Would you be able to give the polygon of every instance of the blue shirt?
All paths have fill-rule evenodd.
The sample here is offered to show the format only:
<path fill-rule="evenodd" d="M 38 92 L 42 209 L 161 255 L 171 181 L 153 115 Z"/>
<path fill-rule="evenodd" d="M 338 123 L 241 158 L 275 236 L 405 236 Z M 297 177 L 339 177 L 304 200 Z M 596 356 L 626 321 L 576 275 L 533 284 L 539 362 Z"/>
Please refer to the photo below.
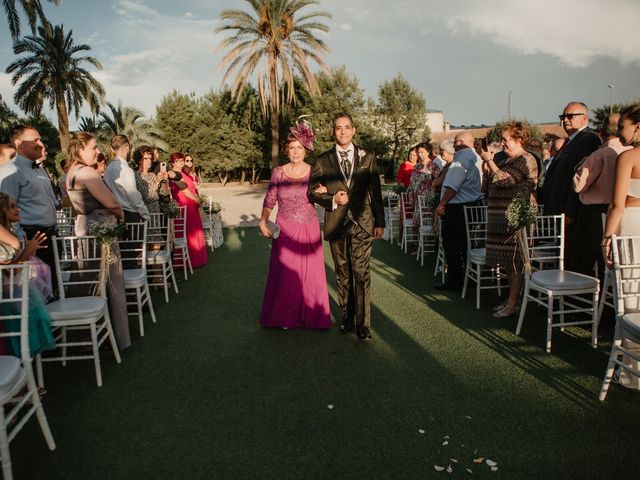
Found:
<path fill-rule="evenodd" d="M 0 190 L 15 199 L 20 210 L 21 224 L 26 225 L 36 225 L 46 227 L 53 227 L 56 223 L 56 212 L 58 200 L 52 186 L 50 178 L 42 166 L 33 169 L 34 162 L 18 154 L 13 162 L 9 162 L 0 168 Z"/>
<path fill-rule="evenodd" d="M 468 203 L 476 201 L 482 198 L 481 185 L 481 172 L 478 167 L 477 162 L 477 157 L 473 149 L 469 148 L 463 148 L 455 153 L 454 158 L 444 180 L 443 184 L 442 193 L 447 188 L 453 189 L 456 193 L 449 202 L 451 204 Z"/>

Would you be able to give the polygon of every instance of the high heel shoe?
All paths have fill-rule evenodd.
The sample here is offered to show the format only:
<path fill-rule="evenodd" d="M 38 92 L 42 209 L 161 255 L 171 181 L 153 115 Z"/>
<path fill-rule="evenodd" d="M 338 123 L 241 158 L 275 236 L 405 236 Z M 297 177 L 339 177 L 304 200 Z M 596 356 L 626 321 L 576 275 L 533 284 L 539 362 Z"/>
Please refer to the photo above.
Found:
<path fill-rule="evenodd" d="M 505 318 L 513 316 L 518 313 L 519 309 L 519 306 L 512 307 L 508 305 L 506 305 L 503 309 L 498 311 L 493 314 L 493 318 Z"/>
<path fill-rule="evenodd" d="M 508 299 L 505 301 L 493 308 L 493 312 L 497 312 L 505 308 L 508 304 Z"/>

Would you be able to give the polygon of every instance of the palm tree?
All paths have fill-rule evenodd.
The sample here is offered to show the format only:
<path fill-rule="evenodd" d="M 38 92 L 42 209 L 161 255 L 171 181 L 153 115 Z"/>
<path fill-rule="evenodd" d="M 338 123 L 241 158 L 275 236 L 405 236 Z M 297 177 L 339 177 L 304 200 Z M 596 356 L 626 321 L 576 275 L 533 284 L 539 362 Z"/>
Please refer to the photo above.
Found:
<path fill-rule="evenodd" d="M 79 52 L 91 50 L 87 44 L 75 45 L 72 38 L 72 31 L 65 35 L 62 25 L 53 27 L 48 23 L 38 27 L 38 36 L 28 36 L 14 44 L 13 50 L 16 55 L 25 53 L 30 55 L 18 59 L 7 67 L 6 73 L 13 73 L 12 86 L 24 78 L 14 96 L 15 103 L 25 112 L 37 114 L 41 112 L 45 100 L 48 100 L 49 108 L 57 110 L 59 136 L 62 149 L 65 153 L 69 139 L 69 126 L 68 109 L 72 108 L 77 119 L 81 105 L 86 101 L 92 112 L 96 115 L 104 96 L 104 88 L 89 72 L 80 66 L 85 61 L 98 69 L 102 68 L 98 60 L 90 56 L 76 56 Z"/>
<path fill-rule="evenodd" d="M 81 117 L 77 128 L 81 131 L 89 133 L 96 133 L 99 128 L 99 124 L 96 117 L 92 116 L 93 117 Z"/>
<path fill-rule="evenodd" d="M 219 17 L 225 23 L 216 29 L 216 33 L 231 31 L 230 36 L 222 41 L 219 48 L 228 50 L 220 64 L 220 68 L 226 68 L 223 81 L 235 74 L 235 78 L 232 84 L 232 94 L 236 98 L 240 95 L 250 76 L 255 73 L 257 86 L 263 112 L 270 114 L 272 143 L 271 150 L 271 163 L 274 168 L 278 163 L 279 125 L 279 114 L 281 105 L 295 103 L 294 72 L 299 74 L 305 87 L 311 95 L 319 95 L 320 91 L 315 77 L 310 68 L 309 62 L 313 61 L 326 70 L 326 66 L 320 55 L 328 52 L 328 48 L 322 40 L 315 36 L 315 32 L 328 32 L 329 27 L 319 21 L 318 17 L 332 18 L 328 12 L 318 12 L 299 14 L 301 10 L 311 5 L 318 4 L 318 0 L 244 0 L 251 6 L 251 13 L 240 10 L 224 10 Z"/>
<path fill-rule="evenodd" d="M 20 19 L 17 8 L 16 3 L 19 3 L 27 18 L 32 33 L 35 34 L 37 21 L 40 20 L 42 24 L 48 23 L 45 17 L 40 0 L 19 0 L 19 2 L 15 0 L 3 0 L 3 4 L 11 35 L 13 41 L 17 41 L 20 36 Z M 62 4 L 62 0 L 46 0 L 57 5 Z"/>
<path fill-rule="evenodd" d="M 135 145 L 145 144 L 157 146 L 160 150 L 166 150 L 166 144 L 161 138 L 161 133 L 152 120 L 145 120 L 143 112 L 133 107 L 123 106 L 121 99 L 116 106 L 107 102 L 109 113 L 103 112 L 99 114 L 100 120 L 99 125 L 100 129 L 111 135 L 126 135 L 131 143 Z"/>

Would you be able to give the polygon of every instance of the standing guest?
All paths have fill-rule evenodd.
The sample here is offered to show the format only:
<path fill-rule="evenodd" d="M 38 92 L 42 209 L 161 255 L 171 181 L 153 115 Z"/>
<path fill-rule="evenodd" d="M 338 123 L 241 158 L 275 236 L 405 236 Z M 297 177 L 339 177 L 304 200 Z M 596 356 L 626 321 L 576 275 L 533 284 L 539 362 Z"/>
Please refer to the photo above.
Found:
<path fill-rule="evenodd" d="M 418 160 L 417 147 L 411 147 L 409 151 L 407 156 L 407 160 L 400 165 L 397 174 L 397 185 L 404 184 L 408 188 L 410 184 L 411 174 Z"/>
<path fill-rule="evenodd" d="M 433 181 L 439 174 L 441 168 L 432 161 L 432 149 L 430 144 L 426 143 L 420 143 L 417 147 L 419 161 L 415 166 L 412 172 L 410 184 L 408 191 L 412 193 L 412 200 L 414 207 L 414 212 L 417 212 L 418 204 L 417 196 L 425 196 L 429 201 L 434 194 Z M 420 214 L 414 213 L 414 225 L 420 226 Z"/>
<path fill-rule="evenodd" d="M 544 214 L 549 215 L 565 214 L 565 267 L 569 270 L 574 270 L 575 257 L 580 245 L 576 243 L 575 234 L 575 222 L 578 218 L 580 207 L 578 195 L 573 188 L 573 177 L 575 169 L 584 158 L 594 152 L 600 146 L 601 141 L 597 134 L 587 127 L 589 120 L 587 105 L 580 102 L 571 102 L 565 108 L 563 112 L 559 117 L 562 122 L 562 126 L 569 137 L 560 149 L 551 163 L 545 176 L 543 194 Z"/>
<path fill-rule="evenodd" d="M 170 155 L 170 161 L 173 171 L 169 173 L 171 194 L 179 206 L 186 206 L 187 218 L 186 233 L 187 246 L 193 269 L 207 264 L 208 260 L 204 232 L 200 215 L 200 205 L 195 186 L 189 175 L 183 174 L 185 155 L 179 152 L 176 152 Z"/>
<path fill-rule="evenodd" d="M 329 242 L 335 269 L 338 300 L 342 313 L 341 333 L 347 333 L 355 329 L 359 340 L 371 339 L 370 286 L 371 282 L 370 261 L 373 240 L 381 238 L 385 224 L 379 172 L 375 155 L 354 145 L 352 139 L 356 132 L 351 115 L 339 112 L 333 119 L 333 130 L 336 143 L 335 147 L 320 155 L 313 166 L 307 195 L 310 201 L 325 208 L 324 237 Z M 321 185 L 326 187 L 327 191 L 316 191 Z"/>
<path fill-rule="evenodd" d="M 441 196 L 442 186 L 449 168 L 453 160 L 455 152 L 452 139 L 443 140 L 439 145 L 439 157 L 443 160 L 444 164 L 433 181 L 432 184 L 434 198 L 434 202 L 439 202 Z M 439 237 L 441 230 L 441 221 L 439 215 L 433 215 L 432 222 L 432 230 L 436 238 L 437 242 L 439 242 Z"/>
<path fill-rule="evenodd" d="M 126 223 L 132 223 L 150 220 L 149 211 L 144 202 L 141 194 L 136 187 L 135 176 L 133 169 L 128 165 L 127 161 L 131 148 L 130 142 L 126 136 L 122 135 L 116 135 L 111 140 L 111 147 L 112 153 L 116 156 L 108 163 L 103 179 L 123 209 Z"/>
<path fill-rule="evenodd" d="M 435 144 L 427 143 L 428 147 L 429 156 L 434 166 L 438 167 L 440 171 L 446 164 L 445 160 L 441 156 L 439 153 L 439 146 Z"/>
<path fill-rule="evenodd" d="M 45 247 L 36 251 L 36 256 L 48 265 L 53 273 L 55 269 L 51 239 L 57 234 L 56 227 L 56 210 L 61 206 L 61 202 L 55 192 L 51 178 L 41 164 L 46 159 L 47 151 L 43 143 L 38 130 L 30 126 L 21 125 L 14 128 L 11 133 L 11 139 L 16 148 L 17 154 L 14 162 L 10 162 L 0 169 L 0 190 L 16 200 L 21 213 L 21 225 L 28 240 L 32 239 L 40 232 L 46 235 Z M 57 280 L 56 275 L 52 275 L 52 291 L 57 293 Z"/>
<path fill-rule="evenodd" d="M 543 191 L 546 174 L 551 164 L 558 152 L 562 147 L 565 142 L 566 138 L 555 138 L 550 142 L 549 147 L 549 155 L 545 158 L 543 157 L 541 169 L 539 176 L 538 187 L 538 193 L 537 197 L 541 202 L 544 197 Z"/>
<path fill-rule="evenodd" d="M 68 148 L 68 160 L 70 164 L 67 181 L 67 189 L 73 208 L 78 212 L 75 228 L 76 235 L 83 236 L 92 234 L 92 224 L 98 222 L 114 224 L 125 221 L 125 215 L 115 196 L 107 187 L 95 167 L 99 151 L 95 139 L 91 134 L 83 132 L 76 132 L 71 138 Z M 111 248 L 116 260 L 108 264 L 107 289 L 111 322 L 119 349 L 125 349 L 131 345 L 122 264 L 117 244 L 113 244 Z"/>
<path fill-rule="evenodd" d="M 196 168 L 195 163 L 192 156 L 186 153 L 185 158 L 185 165 L 183 169 L 183 172 L 190 176 L 196 188 L 197 193 L 199 185 L 203 182 Z"/>
<path fill-rule="evenodd" d="M 611 268 L 611 234 L 640 236 L 640 102 L 627 108 L 620 113 L 617 135 L 623 145 L 633 148 L 620 154 L 616 164 L 613 197 L 607 216 L 602 243 L 603 255 Z M 621 369 L 617 375 L 619 383 L 626 387 L 640 389 L 640 379 L 633 375 L 629 375 L 625 369 Z M 624 301 L 624 310 L 625 314 L 640 312 L 640 304 L 637 297 L 631 296 Z M 625 338 L 622 343 L 623 348 L 637 352 L 640 345 Z M 622 361 L 636 369 L 640 368 L 640 362 L 634 361 L 624 354 Z M 634 270 L 623 272 L 624 279 L 637 278 L 637 272 Z M 631 250 L 636 254 L 640 249 L 640 245 L 636 243 Z"/>
<path fill-rule="evenodd" d="M 516 195 L 521 194 L 533 205 L 537 205 L 535 196 L 538 174 L 538 165 L 533 155 L 524 149 L 531 134 L 529 125 L 523 122 L 513 121 L 505 124 L 501 131 L 501 143 L 508 158 L 499 168 L 493 160 L 493 152 L 483 151 L 482 157 L 485 162 L 487 172 L 484 177 L 483 187 L 487 194 L 486 264 L 495 267 L 500 266 L 506 270 L 509 286 L 509 296 L 507 300 L 496 307 L 493 316 L 499 318 L 513 316 L 518 310 L 518 302 L 524 279 L 522 255 L 518 253 L 514 233 L 509 230 L 505 214 L 510 203 Z"/>
<path fill-rule="evenodd" d="M 623 146 L 616 135 L 620 114 L 613 114 L 606 117 L 600 128 L 600 135 L 604 142 L 602 146 L 585 159 L 576 172 L 573 178 L 574 189 L 578 193 L 581 206 L 575 226 L 575 234 L 580 242 L 580 247 L 576 252 L 574 264 L 574 271 L 595 277 L 594 264 L 598 265 L 598 275 L 602 283 L 604 272 L 604 262 L 600 245 L 603 235 L 602 214 L 606 213 L 612 200 L 615 175 L 616 160 L 619 154 L 631 148 Z"/>
<path fill-rule="evenodd" d="M 135 173 L 135 180 L 137 189 L 141 193 L 143 201 L 147 207 L 150 213 L 160 213 L 159 196 L 159 188 L 162 181 L 167 177 L 166 172 L 160 172 L 156 174 L 150 171 L 152 164 L 152 149 L 148 146 L 140 146 L 134 153 L 133 158 L 134 162 L 137 166 Z"/>
<path fill-rule="evenodd" d="M 439 290 L 459 291 L 462 287 L 464 275 L 463 265 L 466 260 L 467 246 L 464 209 L 465 206 L 476 206 L 482 204 L 481 175 L 477 165 L 477 155 L 474 149 L 474 139 L 471 133 L 463 132 L 455 136 L 453 147 L 456 151 L 453 161 L 448 170 L 443 183 L 440 201 L 436 210 L 437 215 L 442 217 L 442 228 L 443 247 L 448 267 L 448 275 L 447 282 L 433 286 Z"/>
<path fill-rule="evenodd" d="M 4 165 L 14 159 L 16 155 L 16 149 L 14 145 L 10 143 L 6 143 L 4 144 L 0 144 L 0 166 Z"/>
<path fill-rule="evenodd" d="M 318 217 L 314 206 L 307 197 L 311 166 L 304 161 L 307 154 L 313 150 L 314 132 L 307 122 L 302 121 L 292 128 L 285 144 L 285 152 L 290 162 L 274 169 L 264 201 L 259 228 L 262 235 L 268 238 L 272 235 L 267 223 L 273 208 L 278 204 L 277 223 L 280 229 L 279 236 L 273 240 L 270 263 L 260 319 L 261 324 L 266 327 L 328 329 L 331 325 L 327 285 L 324 264 L 324 257 Z"/>
<path fill-rule="evenodd" d="M 107 163 L 105 155 L 103 153 L 99 153 L 94 167 L 98 173 L 103 178 L 107 167 Z"/>

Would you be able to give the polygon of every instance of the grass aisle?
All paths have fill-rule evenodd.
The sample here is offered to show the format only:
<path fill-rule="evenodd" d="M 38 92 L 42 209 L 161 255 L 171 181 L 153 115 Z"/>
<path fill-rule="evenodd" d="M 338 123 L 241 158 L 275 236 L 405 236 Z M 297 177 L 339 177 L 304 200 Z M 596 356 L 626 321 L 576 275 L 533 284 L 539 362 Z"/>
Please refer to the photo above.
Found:
<path fill-rule="evenodd" d="M 596 400 L 606 362 L 609 343 L 595 351 L 590 348 L 587 333 L 577 328 L 554 334 L 552 355 L 544 354 L 544 320 L 532 308 L 523 328 L 523 338 L 513 335 L 516 319 L 493 320 L 488 309 L 495 303 L 490 293 L 482 297 L 486 308 L 475 310 L 472 300 L 433 291 L 432 263 L 424 268 L 386 242 L 375 242 L 372 302 L 374 341 L 364 344 L 333 329 L 327 332 L 263 330 L 258 323 L 270 246 L 254 229 L 225 230 L 225 245 L 209 255 L 209 265 L 178 285 L 182 292 L 167 304 L 156 294 L 157 325 L 146 322 L 146 337 L 134 339 L 134 346 L 123 354 L 123 364 L 116 365 L 108 351 L 103 354 L 104 387 L 97 389 L 90 362 L 77 362 L 64 368 L 49 364 L 44 367 L 48 392 L 44 404 L 58 448 L 49 453 L 35 421 L 30 422 L 11 445 L 16 479 L 303 479 L 361 479 L 490 478 L 495 479 L 636 478 L 640 462 L 635 450 L 639 428 L 638 394 L 613 385 L 604 404 Z M 326 248 L 332 311 L 339 319 L 330 254 Z M 498 471 L 472 461 L 480 456 L 497 462 Z M 435 465 L 454 468 L 451 475 L 433 470 Z"/>

